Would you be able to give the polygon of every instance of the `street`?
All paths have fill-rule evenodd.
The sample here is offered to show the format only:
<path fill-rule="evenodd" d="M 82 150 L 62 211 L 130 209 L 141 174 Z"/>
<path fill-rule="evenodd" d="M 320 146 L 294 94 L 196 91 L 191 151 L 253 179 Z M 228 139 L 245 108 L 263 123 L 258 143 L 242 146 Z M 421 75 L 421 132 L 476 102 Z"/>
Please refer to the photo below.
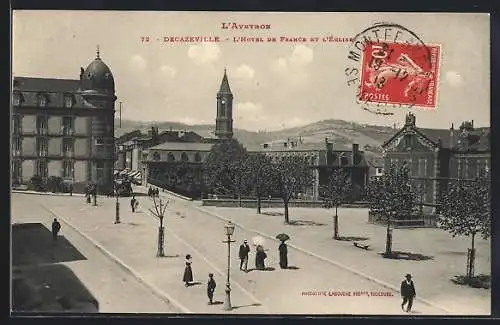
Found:
<path fill-rule="evenodd" d="M 157 227 L 159 222 L 146 211 L 151 205 L 150 198 L 141 196 L 136 197 L 140 203 L 138 212 L 132 214 L 128 199 L 120 198 L 121 224 L 114 224 L 115 212 L 115 199 L 99 197 L 97 207 L 86 204 L 82 197 L 67 197 L 13 194 L 13 201 L 24 206 L 39 205 L 45 209 L 47 217 L 49 210 L 59 217 L 63 225 L 63 233 L 71 225 L 103 246 L 137 273 L 149 284 L 166 293 L 185 309 L 195 313 L 223 313 L 222 305 L 207 305 L 206 286 L 209 272 L 214 273 L 217 284 L 215 300 L 223 303 L 227 260 L 227 246 L 224 242 L 224 221 L 198 209 L 195 202 L 187 202 L 171 196 L 165 221 L 165 258 L 156 258 Z M 270 240 L 265 244 L 268 256 L 266 264 L 270 271 L 253 271 L 246 273 L 239 271 L 238 248 L 243 239 L 251 240 L 257 233 L 236 226 L 231 253 L 231 297 L 234 309 L 229 313 L 272 314 L 383 314 L 396 315 L 407 314 L 401 311 L 399 293 L 384 286 L 312 255 L 289 248 L 289 265 L 294 267 L 283 271 L 278 264 L 277 244 Z M 184 268 L 184 257 L 187 253 L 193 256 L 194 281 L 200 283 L 186 289 L 181 281 Z M 446 310 L 420 302 L 415 301 L 412 313 L 423 315 L 447 314 Z M 254 268 L 254 248 L 250 254 L 249 267 Z M 94 269 L 93 277 L 101 278 L 100 269 Z M 417 293 L 419 283 L 416 279 Z"/>

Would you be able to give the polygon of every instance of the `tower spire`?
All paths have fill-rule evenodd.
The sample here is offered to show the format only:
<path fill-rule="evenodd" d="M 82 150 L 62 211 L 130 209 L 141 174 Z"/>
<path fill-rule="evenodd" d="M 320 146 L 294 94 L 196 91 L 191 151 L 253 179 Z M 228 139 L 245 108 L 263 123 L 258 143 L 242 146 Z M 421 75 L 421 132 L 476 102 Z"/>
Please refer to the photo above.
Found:
<path fill-rule="evenodd" d="M 228 69 L 224 68 L 224 73 L 223 77 L 219 91 L 219 93 L 232 94 L 229 84 L 227 74 L 227 70 Z"/>
<path fill-rule="evenodd" d="M 96 59 L 100 59 L 100 54 L 99 45 L 97 45 L 96 55 Z"/>

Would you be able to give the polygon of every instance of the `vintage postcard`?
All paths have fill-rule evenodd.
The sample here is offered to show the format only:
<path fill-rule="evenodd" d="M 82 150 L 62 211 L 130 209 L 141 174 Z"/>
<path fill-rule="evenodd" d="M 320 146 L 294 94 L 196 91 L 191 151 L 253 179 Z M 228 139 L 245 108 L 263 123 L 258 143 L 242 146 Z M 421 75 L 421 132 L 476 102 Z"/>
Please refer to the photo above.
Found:
<path fill-rule="evenodd" d="M 488 14 L 418 13 L 369 13 L 34 11 L 13 11 L 12 40 L 11 145 L 12 313 L 113 313 L 313 315 L 397 315 L 401 317 L 432 315 L 491 315 L 490 104 L 490 18 Z"/>

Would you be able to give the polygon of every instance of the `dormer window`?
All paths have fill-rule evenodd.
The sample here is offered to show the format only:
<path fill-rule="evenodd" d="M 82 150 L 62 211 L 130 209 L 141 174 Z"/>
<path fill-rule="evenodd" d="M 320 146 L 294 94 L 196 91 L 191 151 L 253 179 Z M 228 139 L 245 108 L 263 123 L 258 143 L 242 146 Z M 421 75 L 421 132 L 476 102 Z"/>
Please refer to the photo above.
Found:
<path fill-rule="evenodd" d="M 65 99 L 65 107 L 67 108 L 71 108 L 73 105 L 73 100 L 72 96 L 68 95 L 66 95 L 64 101 Z"/>
<path fill-rule="evenodd" d="M 40 95 L 38 99 L 38 103 L 40 107 L 45 107 L 47 104 L 47 99 L 45 95 Z"/>

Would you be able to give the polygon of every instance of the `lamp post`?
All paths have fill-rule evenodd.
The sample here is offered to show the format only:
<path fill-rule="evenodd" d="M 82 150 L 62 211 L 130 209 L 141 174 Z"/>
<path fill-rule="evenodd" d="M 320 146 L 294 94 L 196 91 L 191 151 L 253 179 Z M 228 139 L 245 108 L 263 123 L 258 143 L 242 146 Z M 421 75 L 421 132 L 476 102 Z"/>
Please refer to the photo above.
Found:
<path fill-rule="evenodd" d="M 231 290 L 230 285 L 230 246 L 232 242 L 236 242 L 233 240 L 231 240 L 231 236 L 233 235 L 235 227 L 233 223 L 230 221 L 224 226 L 225 230 L 225 233 L 227 237 L 227 240 L 222 242 L 228 244 L 228 254 L 227 277 L 226 288 L 225 290 L 226 294 L 224 306 L 224 310 L 232 310 L 230 295 Z"/>
<path fill-rule="evenodd" d="M 115 218 L 115 224 L 119 224 L 121 222 L 120 219 L 119 211 L 120 207 L 119 198 L 119 192 L 118 185 L 115 181 L 115 191 L 116 201 Z"/>

